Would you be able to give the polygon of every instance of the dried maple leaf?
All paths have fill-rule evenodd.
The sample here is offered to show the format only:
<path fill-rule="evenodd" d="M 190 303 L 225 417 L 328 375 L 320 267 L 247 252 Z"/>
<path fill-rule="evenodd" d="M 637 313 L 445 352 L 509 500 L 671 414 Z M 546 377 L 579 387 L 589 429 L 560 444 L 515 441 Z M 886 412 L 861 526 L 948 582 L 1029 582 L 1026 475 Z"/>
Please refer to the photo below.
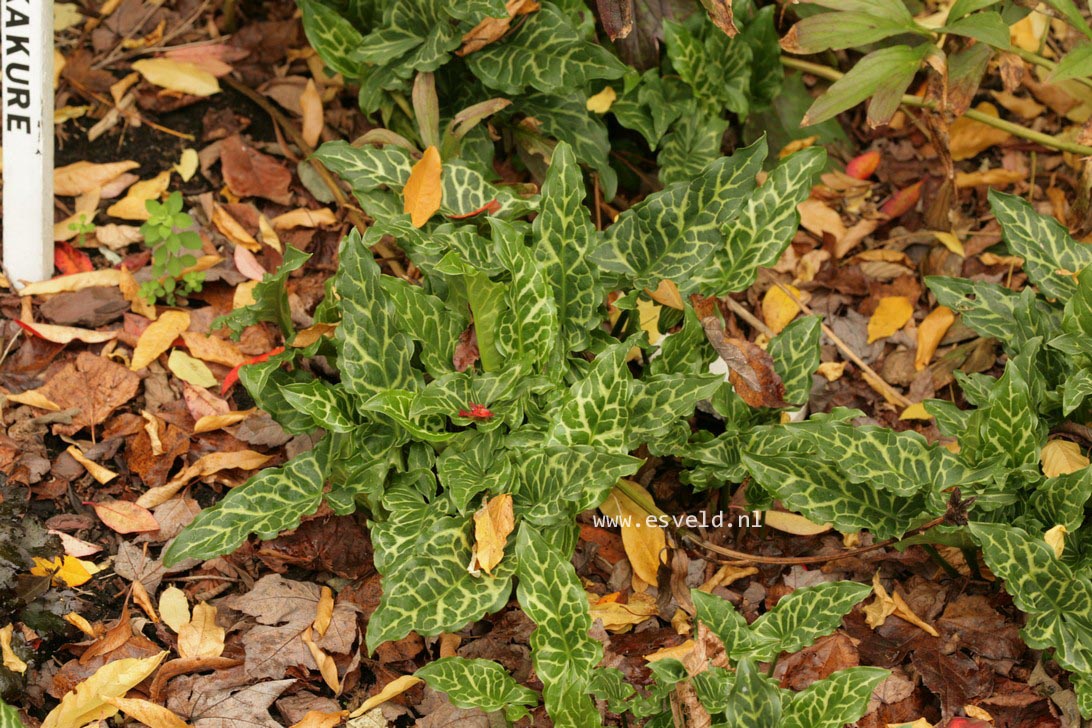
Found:
<path fill-rule="evenodd" d="M 85 428 L 101 424 L 119 407 L 134 397 L 140 384 L 139 376 L 125 367 L 107 359 L 88 352 L 81 352 L 74 361 L 60 370 L 37 390 L 45 397 L 63 410 L 78 409 L 79 413 L 73 416 L 70 424 L 56 423 L 51 427 L 54 434 L 71 436 Z"/>

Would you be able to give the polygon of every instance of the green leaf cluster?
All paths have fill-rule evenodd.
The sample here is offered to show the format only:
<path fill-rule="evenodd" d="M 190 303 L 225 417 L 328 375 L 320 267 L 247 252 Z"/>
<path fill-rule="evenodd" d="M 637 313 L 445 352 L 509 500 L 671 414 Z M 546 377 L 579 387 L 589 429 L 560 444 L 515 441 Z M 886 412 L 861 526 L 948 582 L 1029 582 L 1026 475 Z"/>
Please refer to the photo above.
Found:
<path fill-rule="evenodd" d="M 202 248 L 201 236 L 193 229 L 194 221 L 189 214 L 182 212 L 183 200 L 181 193 L 175 190 L 165 201 L 148 200 L 145 204 L 150 218 L 139 228 L 145 243 L 151 250 L 151 279 L 140 285 L 140 294 L 150 305 L 160 298 L 170 305 L 174 305 L 177 296 L 201 291 L 205 277 L 202 271 L 186 271 L 198 262 L 194 253 Z"/>

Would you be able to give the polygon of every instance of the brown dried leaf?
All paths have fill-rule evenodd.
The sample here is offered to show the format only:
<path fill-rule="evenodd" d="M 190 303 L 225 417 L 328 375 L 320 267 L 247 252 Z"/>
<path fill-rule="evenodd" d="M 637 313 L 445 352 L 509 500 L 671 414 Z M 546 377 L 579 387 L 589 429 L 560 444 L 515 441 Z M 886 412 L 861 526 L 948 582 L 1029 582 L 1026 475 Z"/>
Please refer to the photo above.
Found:
<path fill-rule="evenodd" d="M 101 424 L 119 407 L 129 401 L 137 392 L 140 381 L 139 376 L 124 367 L 105 358 L 86 352 L 81 352 L 74 362 L 70 363 L 55 374 L 37 391 L 64 410 L 77 408 L 80 414 L 74 415 L 70 424 L 56 423 L 52 426 L 54 434 L 71 436 L 84 428 Z"/>
<path fill-rule="evenodd" d="M 290 204 L 291 198 L 290 186 L 292 179 L 291 172 L 271 156 L 262 153 L 246 145 L 238 134 L 222 140 L 220 151 L 221 164 L 224 178 L 230 191 L 238 197 L 260 197 L 285 205 Z"/>
<path fill-rule="evenodd" d="M 709 316 L 702 319 L 707 338 L 730 370 L 730 380 L 739 396 L 751 407 L 763 407 L 778 408 L 789 406 L 784 400 L 784 386 L 780 377 L 775 371 L 772 357 L 758 346 L 746 340 L 725 337 L 720 321 L 714 316 Z"/>

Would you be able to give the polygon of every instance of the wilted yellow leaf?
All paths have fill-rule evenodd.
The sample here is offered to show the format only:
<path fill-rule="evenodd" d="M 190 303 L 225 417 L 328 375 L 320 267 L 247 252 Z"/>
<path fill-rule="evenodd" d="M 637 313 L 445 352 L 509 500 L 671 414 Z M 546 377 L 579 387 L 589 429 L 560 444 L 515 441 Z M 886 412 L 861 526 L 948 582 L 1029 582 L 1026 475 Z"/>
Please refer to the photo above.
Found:
<path fill-rule="evenodd" d="M 26 405 L 50 411 L 60 411 L 60 406 L 48 399 L 37 390 L 28 390 L 20 393 L 6 395 L 7 401 Z"/>
<path fill-rule="evenodd" d="M 378 706 L 399 695 L 422 682 L 422 679 L 412 675 L 403 675 L 390 682 L 378 693 L 365 701 L 355 710 L 349 714 L 349 719 L 358 717 Z"/>
<path fill-rule="evenodd" d="M 823 362 L 817 367 L 817 372 L 829 381 L 836 381 L 842 377 L 846 366 L 846 362 Z"/>
<path fill-rule="evenodd" d="M 868 322 L 868 343 L 890 336 L 901 329 L 910 319 L 913 313 L 913 307 L 909 299 L 903 296 L 889 296 L 881 298 L 876 309 Z"/>
<path fill-rule="evenodd" d="M 178 173 L 183 182 L 188 182 L 197 171 L 199 164 L 199 157 L 197 151 L 191 148 L 187 148 L 182 151 L 180 161 L 172 169 Z"/>
<path fill-rule="evenodd" d="M 193 431 L 196 434 L 213 431 L 220 429 L 239 423 L 253 415 L 256 410 L 252 408 L 253 409 L 229 412 L 221 415 L 207 415 L 201 418 L 195 423 Z"/>
<path fill-rule="evenodd" d="M 214 204 L 211 221 L 218 231 L 224 235 L 231 242 L 255 252 L 260 251 L 261 246 L 255 238 L 233 217 L 220 205 Z"/>
<path fill-rule="evenodd" d="M 766 293 L 763 299 L 762 308 L 763 319 L 766 324 L 775 334 L 781 332 L 795 317 L 802 310 L 797 301 L 803 300 L 803 295 L 801 291 L 790 285 L 785 286 L 789 294 L 779 286 L 773 285 Z"/>
<path fill-rule="evenodd" d="M 112 472 L 107 468 L 89 459 L 74 445 L 69 445 L 66 452 L 82 466 L 95 480 L 101 484 L 105 484 L 117 477 L 117 473 Z"/>
<path fill-rule="evenodd" d="M 177 92 L 203 97 L 213 95 L 221 90 L 218 81 L 214 75 L 196 65 L 167 58 L 141 59 L 132 63 L 132 69 L 138 72 L 151 84 Z"/>
<path fill-rule="evenodd" d="M 189 331 L 183 331 L 181 336 L 190 354 L 200 360 L 219 364 L 229 367 L 233 367 L 242 363 L 246 358 L 234 343 L 217 337 Z"/>
<path fill-rule="evenodd" d="M 299 101 L 302 112 L 302 135 L 305 142 L 312 147 L 316 146 L 320 138 L 324 125 L 324 116 L 322 99 L 313 80 L 309 79 L 300 96 Z"/>
<path fill-rule="evenodd" d="M 206 388 L 216 386 L 217 380 L 205 363 L 176 348 L 171 353 L 168 359 L 168 368 L 176 377 L 194 386 Z"/>
<path fill-rule="evenodd" d="M 108 287 L 119 285 L 121 278 L 121 272 L 116 269 L 108 269 L 65 275 L 45 281 L 31 283 L 23 287 L 19 292 L 20 296 L 43 295 L 78 291 L 86 288 L 102 286 Z"/>
<path fill-rule="evenodd" d="M 653 300 L 662 305 L 679 310 L 684 310 L 685 304 L 676 284 L 672 281 L 668 279 L 662 279 L 659 283 L 656 289 L 651 291 L 647 289 L 645 291 Z"/>
<path fill-rule="evenodd" d="M 293 724 L 290 728 L 334 728 L 342 722 L 348 715 L 348 710 L 332 712 L 324 712 L 316 710 L 310 710 L 297 722 Z"/>
<path fill-rule="evenodd" d="M 315 209 L 303 208 L 292 210 L 276 216 L 270 221 L 274 230 L 289 230 L 297 228 L 314 228 L 333 225 L 337 223 L 337 218 L 333 211 L 324 207 Z"/>
<path fill-rule="evenodd" d="M 610 86 L 606 86 L 599 92 L 588 98 L 586 102 L 586 109 L 591 112 L 602 115 L 607 113 L 610 109 L 617 97 L 617 92 Z"/>
<path fill-rule="evenodd" d="M 128 699 L 119 697 L 107 698 L 105 702 L 119 709 L 133 719 L 151 728 L 186 728 L 189 724 L 167 708 L 143 699 Z"/>
<path fill-rule="evenodd" d="M 171 169 L 162 172 L 154 178 L 137 182 L 128 189 L 126 196 L 107 209 L 107 214 L 116 218 L 141 221 L 148 220 L 150 216 L 145 203 L 150 200 L 158 200 L 166 191 L 170 185 Z"/>
<path fill-rule="evenodd" d="M 949 232 L 939 231 L 934 231 L 932 235 L 940 242 L 951 252 L 961 257 L 965 257 L 965 250 L 963 244 L 955 234 Z"/>
<path fill-rule="evenodd" d="M 312 627 L 308 626 L 302 634 L 301 639 L 308 648 L 326 684 L 335 694 L 340 692 L 340 683 L 337 666 L 332 656 L 323 651 L 312 639 Z"/>
<path fill-rule="evenodd" d="M 980 153 L 990 147 L 1007 141 L 1011 136 L 1008 132 L 996 128 L 975 120 L 962 116 L 957 119 L 951 124 L 949 137 L 950 141 L 949 147 L 953 161 L 959 161 L 975 157 Z M 1000 116 L 997 108 L 989 102 L 982 102 L 977 105 L 976 110 L 984 114 L 995 117 Z"/>
<path fill-rule="evenodd" d="M 1001 168 L 995 168 L 972 172 L 957 172 L 955 181 L 957 189 L 982 186 L 1005 187 L 1026 179 L 1027 173 L 1015 170 L 1008 170 Z"/>
<path fill-rule="evenodd" d="M 886 724 L 886 728 L 933 728 L 933 724 L 932 724 L 924 718 L 920 718 L 911 723 L 897 723 L 899 724 L 890 723 Z"/>
<path fill-rule="evenodd" d="M 76 341 L 87 343 L 101 343 L 115 339 L 118 333 L 114 331 L 99 331 L 67 326 L 31 322 L 25 324 L 42 338 L 53 343 L 66 344 Z"/>
<path fill-rule="evenodd" d="M 967 716 L 991 723 L 993 722 L 993 718 L 989 712 L 975 705 L 964 705 L 964 711 Z"/>
<path fill-rule="evenodd" d="M 79 586 L 89 581 L 94 573 L 98 570 L 94 565 L 75 557 L 66 555 L 62 558 L 56 557 L 51 561 L 38 557 L 33 557 L 35 566 L 30 569 L 31 574 L 37 576 L 51 576 L 52 582 L 56 585 L 63 584 L 72 587 Z"/>
<path fill-rule="evenodd" d="M 331 336 L 337 328 L 337 324 L 319 322 L 297 332 L 290 345 L 292 348 L 306 348 L 324 336 Z"/>
<path fill-rule="evenodd" d="M 923 402 L 919 402 L 910 405 L 904 409 L 899 418 L 901 420 L 929 420 L 934 418 L 926 409 Z"/>
<path fill-rule="evenodd" d="M 666 540 L 663 528 L 655 518 L 649 516 L 648 510 L 641 507 L 616 487 L 611 492 L 599 507 L 603 514 L 615 520 L 620 528 L 624 549 L 636 576 L 648 584 L 656 584 L 658 569 L 666 554 Z M 626 480 L 627 488 L 652 505 L 653 499 L 644 488 L 635 482 Z"/>
<path fill-rule="evenodd" d="M 99 190 L 103 186 L 129 170 L 139 167 L 139 163 L 135 161 L 128 161 L 100 164 L 95 164 L 83 161 L 54 169 L 54 194 L 60 196 L 67 196 L 74 197 L 95 190 Z"/>
<path fill-rule="evenodd" d="M 943 306 L 939 306 L 928 314 L 917 328 L 917 347 L 915 355 L 915 369 L 920 372 L 928 365 L 941 341 L 955 320 L 954 314 L 950 308 Z"/>
<path fill-rule="evenodd" d="M 664 659 L 677 659 L 681 661 L 695 648 L 696 644 L 694 640 L 689 639 L 680 644 L 672 647 L 665 647 L 643 656 L 643 659 L 649 662 L 653 662 Z"/>
<path fill-rule="evenodd" d="M 282 245 L 273 225 L 265 215 L 261 214 L 259 217 L 259 236 L 262 242 L 278 252 L 282 252 Z"/>
<path fill-rule="evenodd" d="M 216 608 L 204 602 L 194 606 L 192 619 L 178 630 L 178 651 L 180 656 L 184 658 L 211 658 L 218 657 L 222 654 L 224 647 L 225 630 L 216 624 Z"/>
<path fill-rule="evenodd" d="M 1064 552 L 1065 544 L 1065 537 L 1068 533 L 1067 529 L 1064 525 L 1058 524 L 1046 531 L 1044 535 L 1044 539 L 1048 546 L 1050 546 L 1056 558 L 1061 558 Z"/>
<path fill-rule="evenodd" d="M 321 590 L 319 599 L 316 610 L 316 617 L 313 623 L 314 628 L 320 637 L 324 636 L 331 622 L 335 604 L 332 590 L 324 585 Z"/>
<path fill-rule="evenodd" d="M 14 630 L 14 625 L 9 623 L 0 629 L 0 657 L 2 657 L 2 663 L 5 668 L 19 674 L 24 674 L 28 666 L 24 661 L 15 654 L 11 644 Z"/>
<path fill-rule="evenodd" d="M 158 623 L 160 619 L 151 600 L 150 596 L 141 581 L 137 580 L 131 582 L 131 594 L 134 602 L 146 613 L 153 623 Z"/>
<path fill-rule="evenodd" d="M 771 510 L 765 512 L 763 520 L 769 526 L 777 530 L 799 536 L 810 536 L 820 534 L 831 530 L 831 524 L 817 524 L 803 516 L 792 512 Z"/>
<path fill-rule="evenodd" d="M 897 590 L 892 596 L 887 593 L 880 580 L 879 570 L 874 575 L 873 583 L 874 601 L 862 609 L 866 617 L 866 623 L 874 629 L 883 625 L 887 617 L 893 614 L 918 627 L 935 637 L 939 636 L 936 630 L 918 617 L 905 602 Z"/>
<path fill-rule="evenodd" d="M 475 541 L 470 568 L 471 574 L 481 571 L 488 573 L 502 560 L 507 539 L 514 527 L 514 517 L 513 500 L 511 494 L 501 494 L 490 499 L 473 516 L 475 528 Z"/>
<path fill-rule="evenodd" d="M 422 227 L 441 206 L 443 190 L 442 185 L 442 164 L 439 152 L 434 146 L 430 146 L 425 151 L 422 157 L 413 167 L 403 190 L 404 204 L 403 212 L 410 214 L 412 225 L 416 228 Z"/>
<path fill-rule="evenodd" d="M 92 625 L 82 616 L 74 612 L 70 612 L 64 615 L 64 619 L 89 637 L 95 638 L 99 636 Z"/>
<path fill-rule="evenodd" d="M 108 699 L 122 696 L 153 673 L 166 655 L 166 651 L 147 658 L 127 658 L 115 660 L 105 664 L 63 697 L 60 703 L 46 717 L 40 728 L 80 728 L 92 722 L 108 718 L 118 713 L 118 708 L 108 703 Z"/>
<path fill-rule="evenodd" d="M 141 335 L 133 352 L 130 368 L 135 371 L 145 368 L 169 348 L 182 332 L 186 331 L 190 324 L 190 316 L 188 312 L 175 310 L 165 311 L 156 321 L 149 325 Z"/>
<path fill-rule="evenodd" d="M 123 500 L 104 500 L 90 504 L 102 522 L 117 533 L 139 533 L 154 532 L 159 530 L 159 525 L 152 513 L 145 508 L 131 501 Z"/>
<path fill-rule="evenodd" d="M 1041 449 L 1040 458 L 1043 474 L 1051 478 L 1074 472 L 1090 465 L 1090 458 L 1082 452 L 1080 447 L 1077 443 L 1066 440 L 1055 439 L 1050 441 Z"/>
<path fill-rule="evenodd" d="M 154 304 L 148 302 L 140 292 L 140 285 L 136 282 L 135 278 L 129 270 L 125 268 L 117 269 L 120 277 L 118 285 L 123 296 L 130 304 L 132 312 L 145 317 L 153 321 L 157 319 L 158 313 Z"/>
<path fill-rule="evenodd" d="M 743 578 L 759 573 L 758 568 L 751 566 L 746 567 L 727 564 L 721 566 L 714 575 L 698 587 L 698 590 L 707 593 L 711 593 L 716 588 L 720 586 L 727 586 Z"/>
<path fill-rule="evenodd" d="M 236 286 L 233 298 L 233 311 L 254 304 L 256 300 L 253 295 L 254 288 L 259 282 L 250 280 L 241 282 Z"/>
<path fill-rule="evenodd" d="M 650 300 L 638 299 L 636 303 L 640 327 L 648 336 L 649 344 L 655 344 L 659 342 L 662 336 L 658 328 L 661 309 L 660 305 Z"/>
<path fill-rule="evenodd" d="M 195 478 L 210 476 L 223 470 L 236 468 L 247 470 L 252 470 L 261 467 L 270 460 L 271 456 L 250 450 L 213 452 L 203 456 L 186 468 L 165 485 L 149 489 L 138 498 L 136 503 L 146 508 L 152 508 L 168 500 Z"/>
<path fill-rule="evenodd" d="M 190 612 L 187 598 L 181 589 L 171 586 L 164 590 L 159 599 L 159 613 L 164 623 L 168 625 L 177 634 L 184 626 L 190 622 Z"/>
<path fill-rule="evenodd" d="M 655 598 L 647 594 L 631 594 L 626 604 L 618 601 L 618 593 L 607 595 L 602 597 L 589 593 L 590 611 L 592 620 L 601 619 L 606 630 L 615 633 L 625 633 L 629 631 L 636 625 L 649 619 L 659 613 Z"/>

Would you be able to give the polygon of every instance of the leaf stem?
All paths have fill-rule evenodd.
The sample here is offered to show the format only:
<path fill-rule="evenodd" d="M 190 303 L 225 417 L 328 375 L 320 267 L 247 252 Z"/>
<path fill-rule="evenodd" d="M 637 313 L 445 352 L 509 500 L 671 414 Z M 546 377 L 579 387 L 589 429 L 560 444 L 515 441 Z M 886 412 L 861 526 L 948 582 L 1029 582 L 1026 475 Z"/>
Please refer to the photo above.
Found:
<path fill-rule="evenodd" d="M 1006 50 L 1009 52 L 1032 64 L 1045 68 L 1052 71 L 1056 68 L 1057 63 L 1031 51 L 1027 51 L 1018 47 L 1014 46 Z M 1092 79 L 1081 77 L 1077 77 L 1071 80 L 1076 81 L 1088 87 L 1092 88 Z"/>
<path fill-rule="evenodd" d="M 1021 125 L 988 115 L 974 109 L 969 109 L 963 114 L 968 118 L 1007 132 L 1017 137 L 1040 144 L 1047 147 L 1084 156 L 1092 156 L 1092 147 L 1068 141 L 1030 129 Z M 790 57 L 782 56 L 781 61 L 784 66 L 798 70 L 832 81 L 837 81 L 843 78 L 845 74 L 833 68 Z M 905 94 L 902 98 L 902 103 L 908 106 L 937 110 L 937 105 L 933 102 L 913 95 Z"/>

